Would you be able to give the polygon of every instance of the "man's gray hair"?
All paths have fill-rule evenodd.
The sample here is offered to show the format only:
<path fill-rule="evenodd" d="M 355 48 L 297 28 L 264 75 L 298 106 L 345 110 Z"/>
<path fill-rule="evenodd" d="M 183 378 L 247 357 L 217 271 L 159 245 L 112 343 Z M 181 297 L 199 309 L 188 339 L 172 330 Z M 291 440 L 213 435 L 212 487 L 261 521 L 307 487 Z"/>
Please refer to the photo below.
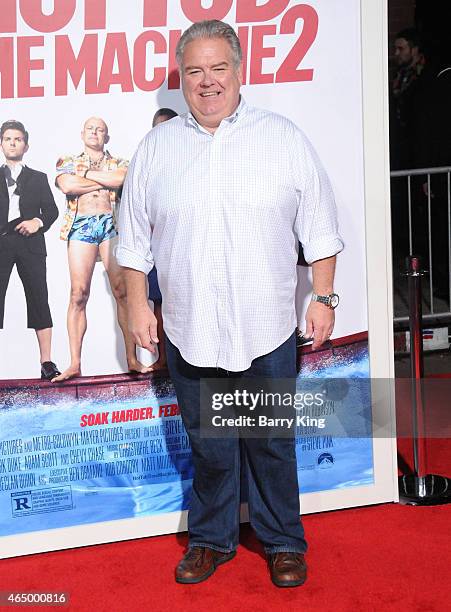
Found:
<path fill-rule="evenodd" d="M 242 60 L 242 52 L 240 42 L 237 35 L 231 26 L 219 20 L 205 20 L 193 24 L 184 32 L 179 41 L 176 48 L 176 60 L 179 66 L 182 67 L 182 60 L 185 47 L 187 44 L 197 39 L 206 38 L 221 38 L 227 41 L 231 49 L 234 68 L 238 69 Z"/>

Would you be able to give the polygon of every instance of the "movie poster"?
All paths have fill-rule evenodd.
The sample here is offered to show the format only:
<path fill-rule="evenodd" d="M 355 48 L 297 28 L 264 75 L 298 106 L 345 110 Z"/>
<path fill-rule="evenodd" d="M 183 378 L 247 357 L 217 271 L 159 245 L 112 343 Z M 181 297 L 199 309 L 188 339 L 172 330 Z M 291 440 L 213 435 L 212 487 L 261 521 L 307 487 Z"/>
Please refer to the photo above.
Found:
<path fill-rule="evenodd" d="M 4 310 L 0 340 L 0 537 L 120 519 L 179 512 L 188 509 L 192 474 L 189 445 L 171 382 L 164 371 L 140 373 L 154 358 L 131 345 L 124 328 L 124 297 L 114 255 L 117 209 L 120 204 L 120 189 L 130 160 L 139 142 L 151 128 L 154 113 L 163 106 L 181 114 L 186 112 L 175 61 L 175 48 L 182 31 L 197 19 L 221 19 L 236 27 L 244 54 L 244 84 L 241 92 L 247 103 L 285 115 L 301 127 L 312 142 L 331 179 L 339 214 L 340 232 L 346 246 L 338 259 L 335 288 L 341 297 L 332 343 L 315 353 L 300 346 L 299 389 L 305 379 L 369 379 L 365 256 L 360 0 L 268 0 L 262 3 L 255 0 L 147 0 L 119 3 L 108 0 L 3 1 L 0 16 L 0 65 L 1 121 L 20 121 L 30 135 L 24 151 L 22 177 L 0 176 L 0 197 L 8 203 L 8 196 L 45 202 L 48 210 L 31 258 L 33 267 L 44 261 L 38 280 L 50 313 L 36 315 L 32 278 L 26 265 L 13 266 L 2 285 Z M 333 401 L 320 412 L 311 415 L 314 424 L 298 427 L 298 468 L 301 494 L 373 484 L 374 479 L 370 397 L 360 388 L 358 396 L 347 399 L 364 414 L 361 430 L 348 435 L 319 432 L 316 419 L 334 414 Z M 113 176 L 96 195 L 78 195 L 66 176 L 84 177 L 90 167 Z M 301 330 L 312 287 L 309 268 L 298 266 L 297 316 Z M 82 359 L 66 381 L 52 383 L 39 377 L 42 354 L 64 372 L 74 364 L 74 354 Z M 89 138 L 103 138 L 103 148 L 97 160 L 88 159 Z M 70 259 L 67 236 L 70 231 L 79 231 L 81 247 Z M 35 333 L 35 316 L 48 323 L 51 334 Z M 0 244 L 17 223 L 4 215 L 6 224 Z M 94 197 L 99 215 L 92 221 L 89 211 Z"/>

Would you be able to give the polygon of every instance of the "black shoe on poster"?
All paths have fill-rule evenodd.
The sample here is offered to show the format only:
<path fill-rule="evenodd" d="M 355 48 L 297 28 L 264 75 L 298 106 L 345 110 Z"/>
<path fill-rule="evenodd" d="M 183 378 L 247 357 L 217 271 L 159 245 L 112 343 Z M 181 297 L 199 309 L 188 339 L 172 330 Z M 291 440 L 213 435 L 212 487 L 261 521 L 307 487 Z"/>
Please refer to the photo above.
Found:
<path fill-rule="evenodd" d="M 57 376 L 61 374 L 56 365 L 56 364 L 51 361 L 46 361 L 41 364 L 41 379 L 50 381 Z"/>

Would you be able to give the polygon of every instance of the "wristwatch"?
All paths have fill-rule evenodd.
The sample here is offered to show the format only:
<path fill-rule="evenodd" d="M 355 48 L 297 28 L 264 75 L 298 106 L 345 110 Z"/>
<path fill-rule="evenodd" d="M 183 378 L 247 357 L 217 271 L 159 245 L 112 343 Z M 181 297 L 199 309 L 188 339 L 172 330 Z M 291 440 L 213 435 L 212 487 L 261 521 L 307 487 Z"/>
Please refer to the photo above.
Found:
<path fill-rule="evenodd" d="M 321 303 L 327 306 L 332 309 L 334 309 L 338 306 L 339 302 L 339 295 L 335 293 L 332 293 L 328 295 L 324 296 L 313 293 L 312 296 L 312 301 Z"/>

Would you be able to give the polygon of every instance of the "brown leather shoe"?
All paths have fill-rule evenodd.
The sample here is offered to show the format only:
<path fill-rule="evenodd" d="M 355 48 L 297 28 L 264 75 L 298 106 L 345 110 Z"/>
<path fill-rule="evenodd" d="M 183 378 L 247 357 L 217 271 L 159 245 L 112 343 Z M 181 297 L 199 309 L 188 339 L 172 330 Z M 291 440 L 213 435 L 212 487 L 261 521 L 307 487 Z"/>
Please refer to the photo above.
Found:
<path fill-rule="evenodd" d="M 293 587 L 302 585 L 305 581 L 307 576 L 307 567 L 302 553 L 292 552 L 277 552 L 268 555 L 268 561 L 272 582 L 279 587 Z"/>
<path fill-rule="evenodd" d="M 222 564 L 234 558 L 236 554 L 236 550 L 229 553 L 223 553 L 206 547 L 196 546 L 192 546 L 187 552 L 176 568 L 175 575 L 176 582 L 186 584 L 193 584 L 201 582 L 205 580 L 215 572 L 217 566 Z"/>

